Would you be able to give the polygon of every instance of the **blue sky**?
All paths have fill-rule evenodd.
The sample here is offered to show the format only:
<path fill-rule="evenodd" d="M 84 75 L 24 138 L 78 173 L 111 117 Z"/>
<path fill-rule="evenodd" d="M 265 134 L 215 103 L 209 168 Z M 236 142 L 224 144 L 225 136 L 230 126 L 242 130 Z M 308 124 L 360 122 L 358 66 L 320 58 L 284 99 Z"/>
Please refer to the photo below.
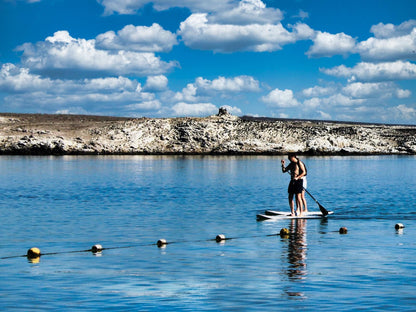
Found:
<path fill-rule="evenodd" d="M 219 107 L 226 106 L 231 113 L 238 115 L 392 123 L 416 124 L 416 0 L 383 1 L 379 0 L 342 1 L 326 0 L 153 0 L 0 0 L 0 112 L 65 113 L 143 117 L 206 116 L 217 113 Z"/>

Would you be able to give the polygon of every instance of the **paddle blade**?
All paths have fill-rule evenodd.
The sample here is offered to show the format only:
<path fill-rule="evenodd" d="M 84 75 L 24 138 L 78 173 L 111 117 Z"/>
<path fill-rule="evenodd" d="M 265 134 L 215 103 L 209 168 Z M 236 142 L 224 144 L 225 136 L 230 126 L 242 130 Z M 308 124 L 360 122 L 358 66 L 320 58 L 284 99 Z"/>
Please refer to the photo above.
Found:
<path fill-rule="evenodd" d="M 328 215 L 328 211 L 320 204 L 318 202 L 318 205 L 320 209 L 321 213 L 322 211 L 323 216 L 324 216 Z"/>

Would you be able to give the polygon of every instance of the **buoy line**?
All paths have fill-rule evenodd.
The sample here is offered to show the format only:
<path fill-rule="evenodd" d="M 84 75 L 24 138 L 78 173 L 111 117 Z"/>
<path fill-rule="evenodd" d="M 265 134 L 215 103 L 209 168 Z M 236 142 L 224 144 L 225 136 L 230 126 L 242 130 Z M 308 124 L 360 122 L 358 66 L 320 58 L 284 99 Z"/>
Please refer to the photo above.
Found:
<path fill-rule="evenodd" d="M 138 244 L 126 246 L 110 247 L 104 247 L 99 244 L 94 245 L 89 249 L 68 251 L 54 252 L 42 253 L 38 247 L 33 247 L 28 250 L 26 254 L 22 255 L 12 256 L 0 257 L 0 259 L 7 259 L 25 257 L 29 259 L 34 259 L 39 258 L 42 256 L 54 255 L 76 253 L 80 253 L 91 252 L 94 254 L 98 254 L 105 250 L 123 249 L 132 248 L 151 246 L 157 246 L 160 248 L 166 247 L 166 245 L 174 244 L 187 243 L 193 243 L 211 241 L 215 241 L 219 243 L 224 242 L 228 240 L 232 240 L 248 238 L 278 236 L 281 234 L 277 233 L 277 234 L 258 235 L 254 236 L 242 237 L 227 237 L 223 234 L 218 234 L 215 238 L 211 239 L 190 240 L 172 241 L 168 241 L 165 239 L 159 239 L 156 243 Z"/>
<path fill-rule="evenodd" d="M 163 238 L 159 239 L 156 243 L 138 244 L 126 246 L 110 247 L 104 247 L 100 244 L 93 245 L 90 249 L 69 251 L 42 253 L 39 248 L 35 247 L 30 248 L 25 255 L 12 256 L 0 257 L 1 260 L 15 258 L 26 257 L 33 262 L 37 262 L 41 256 L 54 255 L 76 253 L 80 253 L 91 252 L 94 254 L 101 254 L 103 250 L 122 249 L 133 248 L 151 246 L 156 246 L 160 248 L 164 248 L 170 244 L 187 243 L 191 243 L 211 241 L 215 241 L 218 243 L 223 243 L 228 240 L 242 239 L 264 237 L 279 236 L 283 239 L 287 239 L 291 237 L 295 237 L 298 235 L 296 233 L 292 233 L 286 228 L 282 228 L 279 233 L 262 235 L 258 235 L 242 237 L 227 237 L 223 234 L 218 234 L 215 238 L 211 239 L 190 240 L 174 241 L 168 241 Z M 397 223 L 394 228 L 398 231 L 402 231 L 406 227 L 401 223 Z M 341 227 L 337 232 L 340 234 L 347 234 L 348 232 L 347 227 Z"/>

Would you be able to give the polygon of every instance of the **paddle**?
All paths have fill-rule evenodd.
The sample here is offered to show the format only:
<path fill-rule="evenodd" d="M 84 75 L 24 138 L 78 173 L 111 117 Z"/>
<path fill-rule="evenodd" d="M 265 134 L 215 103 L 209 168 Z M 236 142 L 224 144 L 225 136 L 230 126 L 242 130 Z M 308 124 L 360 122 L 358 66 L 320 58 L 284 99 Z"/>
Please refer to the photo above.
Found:
<path fill-rule="evenodd" d="M 319 203 L 307 189 L 303 188 L 316 203 L 318 204 L 319 208 L 323 215 L 324 216 L 328 215 L 328 211 Z"/>

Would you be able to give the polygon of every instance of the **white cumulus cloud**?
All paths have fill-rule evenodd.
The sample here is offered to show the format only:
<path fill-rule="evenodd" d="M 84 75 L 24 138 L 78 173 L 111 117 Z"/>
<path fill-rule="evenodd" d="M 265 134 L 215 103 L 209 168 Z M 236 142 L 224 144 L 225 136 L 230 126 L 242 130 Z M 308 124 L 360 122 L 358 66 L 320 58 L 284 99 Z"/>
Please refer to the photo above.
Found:
<path fill-rule="evenodd" d="M 189 48 L 204 50 L 212 50 L 216 52 L 254 51 L 259 52 L 280 50 L 283 45 L 296 42 L 296 35 L 285 29 L 280 23 L 276 24 L 256 24 L 240 25 L 228 24 L 210 23 L 206 13 L 200 13 L 198 14 L 193 14 L 180 24 L 180 29 L 177 34 L 181 35 L 184 42 Z"/>
<path fill-rule="evenodd" d="M 172 108 L 172 109 L 174 116 L 203 116 L 215 114 L 218 110 L 218 109 L 214 104 L 210 103 L 206 103 L 190 104 L 182 102 L 175 104 Z"/>
<path fill-rule="evenodd" d="M 105 33 L 101 34 L 96 37 L 96 47 L 100 49 L 117 50 L 123 50 L 143 52 L 169 52 L 172 48 L 172 47 L 178 43 L 175 34 L 163 29 L 159 24 L 154 23 L 151 27 L 128 25 L 116 33 L 113 31 L 109 31 Z"/>
<path fill-rule="evenodd" d="M 17 67 L 15 64 L 7 63 L 3 64 L 0 70 L 0 90 L 12 93 L 19 92 L 27 92 L 39 90 L 48 89 L 53 85 L 53 81 L 48 78 L 43 78 L 39 75 L 34 75 L 29 72 L 29 69 Z"/>
<path fill-rule="evenodd" d="M 126 110 L 131 111 L 143 113 L 142 112 L 158 111 L 157 110 L 161 109 L 162 105 L 160 101 L 156 99 L 152 100 L 146 101 L 144 101 L 140 103 L 137 103 L 126 105 Z"/>
<path fill-rule="evenodd" d="M 260 0 L 242 0 L 238 2 L 238 5 L 229 10 L 217 11 L 215 15 L 211 15 L 209 19 L 212 23 L 227 24 L 241 25 L 254 24 L 270 24 L 279 22 L 282 20 L 283 16 L 282 12 L 278 9 L 274 8 L 269 8 Z"/>
<path fill-rule="evenodd" d="M 405 36 L 386 39 L 381 39 L 371 38 L 366 41 L 362 42 L 358 45 L 358 50 L 363 60 L 378 61 L 385 61 L 403 59 L 416 59 L 416 29 L 410 34 Z"/>
<path fill-rule="evenodd" d="M 365 83 L 360 82 L 356 82 L 349 84 L 342 89 L 342 93 L 353 98 L 363 98 L 367 99 L 372 98 L 386 98 L 395 96 L 399 98 L 404 98 L 410 96 L 410 91 L 401 89 L 397 87 L 394 83 L 390 82 Z"/>
<path fill-rule="evenodd" d="M 259 81 L 250 76 L 246 76 L 242 75 L 244 76 L 239 76 L 231 78 L 219 77 L 211 81 L 212 80 L 205 79 L 201 77 L 198 77 L 195 82 L 196 87 L 200 90 L 208 91 L 221 92 L 256 92 L 260 90 Z"/>
<path fill-rule="evenodd" d="M 346 67 L 344 64 L 330 69 L 321 69 L 322 72 L 328 75 L 347 78 L 352 81 L 375 81 L 398 80 L 416 79 L 416 64 L 410 62 L 398 61 L 394 62 L 373 63 L 365 62 L 359 63 L 353 67 Z"/>
<path fill-rule="evenodd" d="M 179 102 L 185 101 L 186 102 L 195 102 L 198 100 L 197 95 L 197 88 L 194 84 L 190 83 L 184 88 L 183 88 L 181 92 L 177 92 L 173 97 L 173 100 Z"/>
<path fill-rule="evenodd" d="M 134 104 L 141 110 L 140 105 L 148 105 L 153 102 L 153 108 L 158 109 L 157 101 L 154 93 L 146 92 L 143 91 L 140 83 L 125 77 L 108 77 L 102 78 L 70 80 L 43 78 L 39 75 L 30 73 L 30 70 L 26 68 L 20 68 L 12 64 L 3 64 L 0 70 L 0 90 L 10 95 L 5 97 L 5 105 L 36 111 L 41 107 L 48 112 L 64 111 L 70 107 L 83 110 L 85 105 L 85 112 L 90 111 L 101 111 L 101 106 L 113 106 L 116 102 L 119 110 L 123 110 L 126 106 Z M 130 106 L 130 110 L 134 106 Z"/>
<path fill-rule="evenodd" d="M 168 82 L 168 78 L 166 76 L 162 75 L 159 75 L 155 76 L 149 76 L 144 87 L 145 90 L 152 91 L 162 91 L 166 89 L 167 89 Z"/>
<path fill-rule="evenodd" d="M 355 51 L 356 40 L 350 36 L 344 33 L 332 34 L 325 32 L 317 31 L 313 40 L 313 44 L 310 48 L 306 53 L 309 57 L 328 57 L 336 55 L 343 55 L 345 56 Z"/>
<path fill-rule="evenodd" d="M 287 90 L 274 89 L 267 95 L 262 97 L 262 101 L 266 103 L 271 107 L 287 108 L 294 107 L 298 106 L 300 104 L 296 98 L 295 98 L 292 90 L 286 89 Z"/>
<path fill-rule="evenodd" d="M 397 120 L 402 120 L 409 121 L 414 123 L 414 120 L 416 120 L 416 108 L 414 107 L 410 107 L 406 105 L 401 104 L 391 109 L 391 111 Z"/>
<path fill-rule="evenodd" d="M 403 22 L 399 25 L 395 25 L 390 23 L 386 24 L 380 23 L 371 27 L 371 31 L 375 36 L 376 38 L 383 39 L 395 37 L 400 37 L 408 34 L 412 32 L 412 31 L 416 26 L 416 20 L 411 20 Z"/>
<path fill-rule="evenodd" d="M 218 11 L 222 11 L 229 8 L 231 4 L 237 2 L 234 0 L 212 0 L 208 1 L 194 0 L 97 0 L 97 2 L 104 6 L 106 15 L 115 13 L 126 14 L 134 14 L 141 8 L 150 3 L 152 3 L 154 8 L 160 11 L 175 7 L 189 8 L 193 12 L 200 12 L 213 10 Z"/>
<path fill-rule="evenodd" d="M 312 97 L 325 96 L 334 93 L 334 91 L 335 91 L 333 87 L 326 87 L 317 86 L 309 88 L 303 90 L 302 93 L 305 97 Z"/>
<path fill-rule="evenodd" d="M 206 79 L 202 77 L 196 78 L 194 83 L 189 83 L 181 92 L 177 92 L 174 97 L 175 101 L 193 102 L 198 101 L 201 97 L 221 95 L 225 96 L 238 93 L 253 92 L 260 92 L 259 81 L 250 76 L 243 75 L 229 78 L 223 77 L 219 77 L 213 80 Z"/>
<path fill-rule="evenodd" d="M 67 31 L 58 31 L 52 36 L 46 38 L 44 42 L 39 42 L 35 44 L 27 43 L 21 46 L 19 50 L 23 51 L 22 60 L 24 67 L 46 74 L 52 74 L 56 73 L 69 75 L 82 73 L 83 75 L 92 74 L 105 74 L 120 75 L 133 74 L 141 76 L 160 74 L 165 73 L 177 65 L 175 62 L 166 63 L 162 61 L 152 53 L 145 53 L 126 51 L 122 50 L 111 52 L 97 49 L 95 45 L 95 40 L 77 39 L 71 37 Z"/>

